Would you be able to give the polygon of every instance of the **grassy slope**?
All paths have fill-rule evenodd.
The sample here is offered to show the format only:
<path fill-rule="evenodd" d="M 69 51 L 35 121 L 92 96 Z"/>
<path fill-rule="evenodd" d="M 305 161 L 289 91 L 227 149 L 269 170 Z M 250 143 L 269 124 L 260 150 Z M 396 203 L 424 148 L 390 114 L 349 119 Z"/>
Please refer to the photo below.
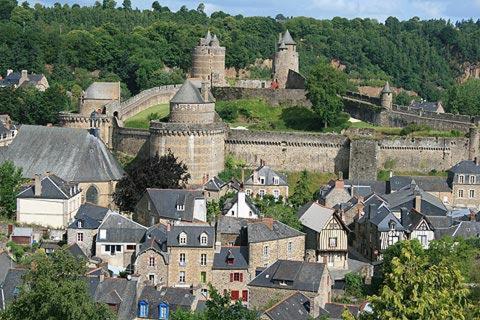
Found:
<path fill-rule="evenodd" d="M 365 122 L 362 121 L 358 122 L 350 123 L 349 128 L 363 128 L 372 129 L 384 135 L 399 136 L 401 135 L 402 128 L 386 127 L 375 126 Z M 413 132 L 408 136 L 421 137 L 458 137 L 458 133 L 455 133 L 451 131 L 427 130 L 417 131 Z"/>
<path fill-rule="evenodd" d="M 169 104 L 161 104 L 159 105 L 153 106 L 141 112 L 130 118 L 125 121 L 125 127 L 132 128 L 136 128 L 147 129 L 149 128 L 150 116 L 155 113 L 158 115 L 158 119 L 164 118 L 164 117 L 168 116 L 169 112 Z"/>

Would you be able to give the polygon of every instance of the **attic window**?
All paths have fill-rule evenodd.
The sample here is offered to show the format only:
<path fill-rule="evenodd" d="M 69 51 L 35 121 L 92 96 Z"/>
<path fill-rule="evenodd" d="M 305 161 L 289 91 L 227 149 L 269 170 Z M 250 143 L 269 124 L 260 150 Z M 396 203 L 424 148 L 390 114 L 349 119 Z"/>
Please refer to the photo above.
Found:
<path fill-rule="evenodd" d="M 261 176 L 263 177 L 259 177 L 259 180 L 260 184 L 265 185 L 265 177 Z"/>
<path fill-rule="evenodd" d="M 234 263 L 234 258 L 232 257 L 228 257 L 226 260 L 227 265 L 233 265 Z"/>
<path fill-rule="evenodd" d="M 176 208 L 178 212 L 179 211 L 184 211 L 185 209 L 185 208 L 184 204 L 177 204 Z"/>
<path fill-rule="evenodd" d="M 83 224 L 81 220 L 80 219 L 77 223 L 77 227 L 80 228 L 84 227 L 83 226 Z"/>
<path fill-rule="evenodd" d="M 180 233 L 179 238 L 179 244 L 182 245 L 186 245 L 187 243 L 187 234 L 185 232 L 181 232 L 183 233 Z"/>
<path fill-rule="evenodd" d="M 464 183 L 464 179 L 465 179 L 464 175 L 459 175 L 458 178 L 458 183 L 463 184 Z"/>
<path fill-rule="evenodd" d="M 200 239 L 200 244 L 203 245 L 207 245 L 208 243 L 208 236 L 205 232 L 201 234 Z"/>
<path fill-rule="evenodd" d="M 275 185 L 279 185 L 279 177 L 275 176 L 274 178 L 273 176 L 273 184 Z"/>
<path fill-rule="evenodd" d="M 287 282 L 283 280 L 280 280 L 279 283 L 281 286 L 287 286 Z"/>
<path fill-rule="evenodd" d="M 148 317 L 148 302 L 141 300 L 139 303 L 138 317 L 140 318 L 144 318 Z"/>

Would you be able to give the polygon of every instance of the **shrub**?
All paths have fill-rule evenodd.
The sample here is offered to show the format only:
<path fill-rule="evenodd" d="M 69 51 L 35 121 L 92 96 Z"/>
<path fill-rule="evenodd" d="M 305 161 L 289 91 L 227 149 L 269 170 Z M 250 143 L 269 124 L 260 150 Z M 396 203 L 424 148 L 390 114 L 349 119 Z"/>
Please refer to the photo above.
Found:
<path fill-rule="evenodd" d="M 232 122 L 236 120 L 238 116 L 238 107 L 232 104 L 226 104 L 220 108 L 217 108 L 218 113 L 221 118 L 225 121 L 228 122 Z"/>

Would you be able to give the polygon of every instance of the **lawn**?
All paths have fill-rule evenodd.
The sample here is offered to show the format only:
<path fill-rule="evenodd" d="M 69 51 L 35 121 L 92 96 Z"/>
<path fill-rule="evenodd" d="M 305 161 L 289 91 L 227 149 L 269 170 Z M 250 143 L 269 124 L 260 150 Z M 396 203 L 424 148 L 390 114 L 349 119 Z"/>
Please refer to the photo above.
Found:
<path fill-rule="evenodd" d="M 376 132 L 383 135 L 392 136 L 405 136 L 407 135 L 415 137 L 456 137 L 463 136 L 463 134 L 459 132 L 454 130 L 450 131 L 445 131 L 433 130 L 426 127 L 422 129 L 407 133 L 401 128 L 376 126 L 362 121 L 357 121 L 355 122 L 349 122 L 349 128 L 359 128 L 372 129 Z"/>
<path fill-rule="evenodd" d="M 133 128 L 148 129 L 149 127 L 150 120 L 166 118 L 169 114 L 169 104 L 159 104 L 161 105 L 156 105 L 149 108 L 145 110 L 126 120 L 124 125 L 129 128 Z"/>

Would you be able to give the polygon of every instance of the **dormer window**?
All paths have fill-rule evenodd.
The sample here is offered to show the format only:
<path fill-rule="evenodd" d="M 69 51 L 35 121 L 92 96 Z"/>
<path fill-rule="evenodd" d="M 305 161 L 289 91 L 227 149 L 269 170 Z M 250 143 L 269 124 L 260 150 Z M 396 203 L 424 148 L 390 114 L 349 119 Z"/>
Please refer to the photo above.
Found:
<path fill-rule="evenodd" d="M 187 243 L 187 234 L 185 232 L 181 232 L 183 233 L 180 233 L 179 238 L 179 244 L 182 245 L 186 245 Z"/>
<path fill-rule="evenodd" d="M 185 208 L 184 204 L 177 204 L 176 208 L 178 212 L 179 211 L 184 211 L 185 209 Z"/>
<path fill-rule="evenodd" d="M 159 312 L 158 310 L 159 319 L 165 320 L 169 318 L 169 308 L 168 304 L 164 303 L 160 303 L 158 307 Z"/>
<path fill-rule="evenodd" d="M 287 282 L 283 280 L 280 280 L 279 283 L 281 286 L 287 286 Z"/>
<path fill-rule="evenodd" d="M 83 226 L 83 224 L 81 220 L 80 219 L 77 223 L 77 227 L 80 228 L 84 227 Z"/>
<path fill-rule="evenodd" d="M 470 175 L 469 178 L 470 184 L 475 184 L 476 182 L 476 176 L 472 175 Z"/>
<path fill-rule="evenodd" d="M 265 177 L 261 176 L 260 178 L 259 176 L 259 182 L 261 185 L 265 185 Z"/>
<path fill-rule="evenodd" d="M 459 175 L 458 178 L 458 183 L 463 184 L 465 180 L 465 179 L 464 175 Z"/>
<path fill-rule="evenodd" d="M 273 176 L 273 184 L 275 185 L 279 185 L 279 177 L 275 176 L 274 178 Z"/>
<path fill-rule="evenodd" d="M 395 229 L 395 225 L 396 225 L 394 221 L 390 221 L 389 224 L 389 226 L 390 230 L 394 230 Z"/>
<path fill-rule="evenodd" d="M 228 265 L 233 265 L 234 263 L 234 258 L 232 257 L 230 257 L 226 259 L 227 266 Z"/>
<path fill-rule="evenodd" d="M 148 302 L 142 300 L 139 302 L 138 311 L 138 317 L 141 318 L 147 318 L 148 316 Z"/>
<path fill-rule="evenodd" d="M 205 232 L 201 234 L 200 239 L 200 244 L 205 246 L 206 245 L 208 244 L 208 236 Z"/>

